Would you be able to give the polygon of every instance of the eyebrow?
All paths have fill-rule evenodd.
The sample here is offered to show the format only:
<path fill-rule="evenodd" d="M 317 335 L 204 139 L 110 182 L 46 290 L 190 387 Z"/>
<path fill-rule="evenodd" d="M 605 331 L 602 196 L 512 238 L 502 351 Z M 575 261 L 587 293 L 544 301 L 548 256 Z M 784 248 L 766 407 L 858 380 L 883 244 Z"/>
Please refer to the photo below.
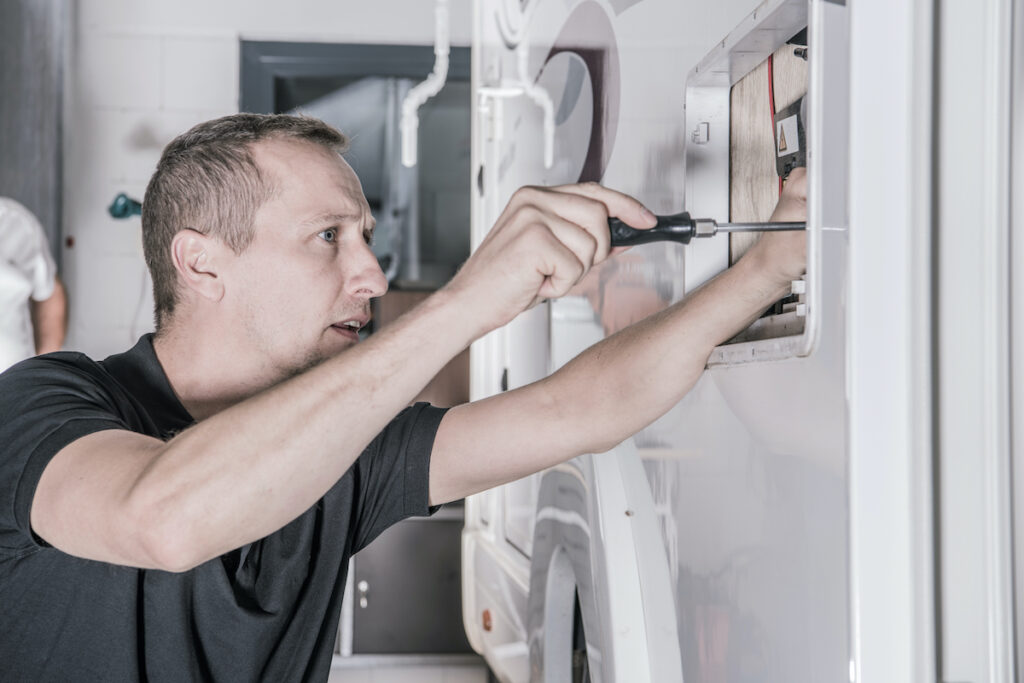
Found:
<path fill-rule="evenodd" d="M 359 222 L 363 217 L 359 214 L 338 214 L 326 213 L 314 216 L 301 222 L 300 225 L 305 226 L 314 226 L 335 223 Z"/>

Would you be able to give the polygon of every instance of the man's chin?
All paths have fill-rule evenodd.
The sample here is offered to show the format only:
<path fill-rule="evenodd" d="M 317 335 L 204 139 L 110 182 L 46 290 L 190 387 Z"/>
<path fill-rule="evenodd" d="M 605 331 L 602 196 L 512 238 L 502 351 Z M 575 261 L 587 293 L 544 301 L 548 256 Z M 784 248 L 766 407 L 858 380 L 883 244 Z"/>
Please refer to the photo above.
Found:
<path fill-rule="evenodd" d="M 289 374 L 290 377 L 302 374 L 314 368 L 354 346 L 357 342 L 345 340 L 342 344 L 333 344 L 327 348 L 311 351 Z"/>

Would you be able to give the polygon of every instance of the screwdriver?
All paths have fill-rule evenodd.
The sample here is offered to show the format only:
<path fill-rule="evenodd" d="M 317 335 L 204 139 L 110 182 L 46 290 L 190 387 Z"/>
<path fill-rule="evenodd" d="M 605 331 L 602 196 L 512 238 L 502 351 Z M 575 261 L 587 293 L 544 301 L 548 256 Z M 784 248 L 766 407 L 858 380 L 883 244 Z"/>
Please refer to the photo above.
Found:
<path fill-rule="evenodd" d="M 617 218 L 609 218 L 608 223 L 611 235 L 611 247 L 630 246 L 660 241 L 672 241 L 687 245 L 694 237 L 711 237 L 720 232 L 748 232 L 805 230 L 806 222 L 750 223 L 719 223 L 712 219 L 693 219 L 687 211 L 672 215 L 656 216 L 658 222 L 652 229 L 634 229 Z"/>

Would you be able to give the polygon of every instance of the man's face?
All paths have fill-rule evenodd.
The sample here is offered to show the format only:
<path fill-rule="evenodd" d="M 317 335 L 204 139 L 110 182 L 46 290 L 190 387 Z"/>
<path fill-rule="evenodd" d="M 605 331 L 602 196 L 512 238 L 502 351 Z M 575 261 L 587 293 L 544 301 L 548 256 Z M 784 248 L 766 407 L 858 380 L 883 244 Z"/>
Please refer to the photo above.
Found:
<path fill-rule="evenodd" d="M 273 140 L 260 142 L 253 147 L 254 159 L 278 191 L 256 212 L 254 240 L 231 264 L 226 297 L 240 322 L 247 347 L 261 366 L 253 371 L 268 378 L 281 379 L 311 367 L 358 342 L 358 330 L 370 321 L 370 299 L 384 294 L 388 284 L 368 244 L 375 224 L 357 177 L 349 165 L 334 152 L 304 141 Z"/>

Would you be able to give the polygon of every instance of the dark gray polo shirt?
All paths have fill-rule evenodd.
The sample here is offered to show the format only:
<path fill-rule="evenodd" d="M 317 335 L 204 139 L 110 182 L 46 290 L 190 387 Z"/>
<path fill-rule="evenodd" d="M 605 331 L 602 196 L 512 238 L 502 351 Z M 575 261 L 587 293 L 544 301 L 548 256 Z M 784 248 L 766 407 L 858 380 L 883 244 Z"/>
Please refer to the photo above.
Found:
<path fill-rule="evenodd" d="M 194 422 L 172 392 L 147 334 L 129 351 L 97 362 L 77 353 L 57 353 L 26 360 L 0 375 L 0 680 L 150 681 L 326 681 L 337 630 L 348 559 L 389 526 L 408 516 L 428 515 L 428 460 L 443 410 L 419 403 L 396 417 L 320 501 L 279 531 L 184 573 L 137 569 L 77 558 L 50 547 L 31 531 L 29 514 L 35 489 L 46 464 L 63 446 L 86 434 L 108 429 L 130 430 L 165 440 Z"/>

